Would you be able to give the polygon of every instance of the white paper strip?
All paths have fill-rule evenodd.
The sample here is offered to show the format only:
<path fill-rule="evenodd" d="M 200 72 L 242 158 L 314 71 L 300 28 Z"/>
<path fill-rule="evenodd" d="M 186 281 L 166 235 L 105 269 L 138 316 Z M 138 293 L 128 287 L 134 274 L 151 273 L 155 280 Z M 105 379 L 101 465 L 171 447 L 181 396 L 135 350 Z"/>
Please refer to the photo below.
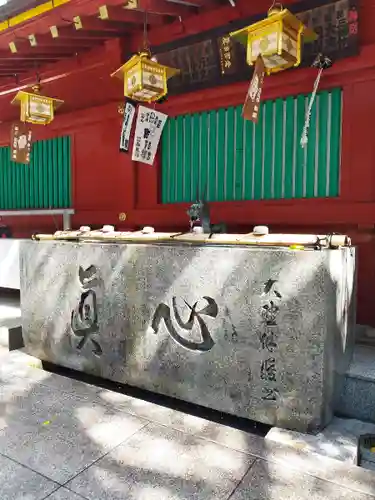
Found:
<path fill-rule="evenodd" d="M 144 106 L 139 106 L 132 155 L 132 160 L 145 163 L 151 165 L 153 164 L 161 136 L 162 131 L 168 117 L 166 114 L 151 109 Z"/>

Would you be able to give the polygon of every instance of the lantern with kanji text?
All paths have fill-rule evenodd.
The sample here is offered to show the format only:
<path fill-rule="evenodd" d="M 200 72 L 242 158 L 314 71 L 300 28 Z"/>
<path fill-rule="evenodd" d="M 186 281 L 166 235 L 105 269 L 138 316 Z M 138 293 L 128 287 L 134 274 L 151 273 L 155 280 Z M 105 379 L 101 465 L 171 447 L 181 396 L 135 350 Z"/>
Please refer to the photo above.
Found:
<path fill-rule="evenodd" d="M 39 94 L 40 86 L 33 86 L 33 92 L 19 91 L 13 100 L 12 104 L 20 105 L 21 111 L 20 118 L 21 122 L 25 122 L 33 124 L 37 124 L 46 125 L 52 122 L 54 118 L 54 113 L 56 109 L 62 105 L 64 101 L 57 99 L 45 96 Z"/>
<path fill-rule="evenodd" d="M 168 91 L 167 83 L 168 79 L 179 73 L 180 70 L 163 65 L 152 59 L 146 50 L 133 56 L 122 66 L 110 76 L 115 76 L 124 80 L 124 96 L 137 101 L 149 103 L 158 101 L 167 95 Z"/>
<path fill-rule="evenodd" d="M 300 64 L 303 43 L 314 41 L 317 37 L 316 33 L 312 30 L 306 27 L 299 19 L 286 9 L 283 9 L 281 5 L 274 5 L 268 12 L 268 17 L 256 23 L 234 32 L 230 33 L 231 37 L 245 45 L 247 48 L 247 62 L 250 66 L 254 65 L 258 57 L 261 56 L 265 66 L 265 70 L 267 74 L 278 72 Z"/>

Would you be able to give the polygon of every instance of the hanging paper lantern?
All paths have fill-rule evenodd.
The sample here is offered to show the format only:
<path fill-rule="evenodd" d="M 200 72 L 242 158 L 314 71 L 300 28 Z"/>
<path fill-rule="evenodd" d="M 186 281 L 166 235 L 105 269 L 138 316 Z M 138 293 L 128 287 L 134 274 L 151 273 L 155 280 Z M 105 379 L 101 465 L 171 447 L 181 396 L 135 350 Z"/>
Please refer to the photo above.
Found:
<path fill-rule="evenodd" d="M 268 12 L 268 17 L 254 24 L 237 31 L 230 33 L 230 36 L 242 43 L 247 47 L 247 62 L 251 67 L 260 55 L 263 60 L 267 74 L 275 73 L 300 64 L 303 42 L 309 42 L 313 41 L 317 38 L 317 34 L 312 30 L 306 27 L 299 19 L 286 9 L 283 9 L 281 5 L 274 5 Z"/>
<path fill-rule="evenodd" d="M 56 109 L 62 105 L 64 101 L 45 96 L 39 94 L 40 87 L 35 85 L 33 92 L 19 91 L 11 103 L 20 105 L 21 109 L 21 113 L 20 120 L 23 122 L 46 125 L 52 122 L 54 118 L 54 113 Z"/>
<path fill-rule="evenodd" d="M 157 101 L 166 96 L 168 92 L 167 83 L 168 79 L 178 74 L 180 70 L 166 66 L 160 64 L 151 58 L 149 53 L 145 51 L 135 55 L 115 72 L 111 76 L 115 76 L 124 80 L 124 96 L 137 101 L 149 103 Z"/>

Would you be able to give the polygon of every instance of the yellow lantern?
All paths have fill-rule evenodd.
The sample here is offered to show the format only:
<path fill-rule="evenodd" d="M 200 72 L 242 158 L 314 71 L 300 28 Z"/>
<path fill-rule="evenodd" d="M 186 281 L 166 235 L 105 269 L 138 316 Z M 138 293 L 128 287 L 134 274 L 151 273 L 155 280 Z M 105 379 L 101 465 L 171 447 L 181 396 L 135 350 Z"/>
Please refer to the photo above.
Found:
<path fill-rule="evenodd" d="M 230 33 L 230 36 L 236 39 L 247 47 L 247 63 L 251 66 L 254 64 L 258 56 L 262 56 L 267 74 L 275 73 L 294 66 L 298 66 L 301 61 L 301 54 L 303 42 L 309 42 L 313 41 L 317 38 L 317 34 L 312 30 L 306 27 L 299 19 L 286 9 L 275 5 L 268 12 L 268 17 L 254 24 L 237 31 Z"/>
<path fill-rule="evenodd" d="M 110 76 L 115 76 L 124 80 L 124 96 L 137 101 L 149 103 L 157 101 L 164 97 L 168 93 L 167 83 L 168 79 L 178 74 L 180 70 L 166 66 L 160 64 L 151 58 L 149 53 L 145 51 L 133 56 L 122 66 Z"/>
<path fill-rule="evenodd" d="M 64 101 L 45 96 L 39 95 L 39 86 L 33 87 L 34 92 L 19 91 L 13 100 L 12 104 L 20 105 L 21 109 L 21 115 L 20 120 L 23 122 L 46 125 L 52 122 L 54 118 L 54 113 L 56 109 L 62 105 Z"/>

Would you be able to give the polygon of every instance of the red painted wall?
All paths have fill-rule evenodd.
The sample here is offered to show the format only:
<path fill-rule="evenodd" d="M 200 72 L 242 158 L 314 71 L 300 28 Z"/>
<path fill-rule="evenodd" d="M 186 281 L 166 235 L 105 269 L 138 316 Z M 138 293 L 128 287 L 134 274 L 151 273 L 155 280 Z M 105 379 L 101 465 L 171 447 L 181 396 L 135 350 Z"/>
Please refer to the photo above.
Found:
<path fill-rule="evenodd" d="M 361 54 L 357 57 L 338 62 L 323 76 L 321 88 L 341 86 L 343 90 L 343 118 L 341 184 L 341 196 L 337 199 L 322 199 L 213 203 L 212 214 L 214 221 L 225 220 L 231 230 L 249 231 L 254 224 L 268 224 L 272 231 L 305 232 L 347 232 L 359 248 L 358 322 L 375 326 L 375 308 L 372 300 L 375 295 L 375 143 L 373 136 L 373 121 L 375 114 L 375 31 L 372 24 L 375 19 L 375 0 L 362 0 L 360 8 Z M 111 45 L 104 63 L 101 56 L 101 65 L 86 70 L 82 66 L 78 78 L 75 73 L 52 84 L 53 94 L 66 99 L 68 112 L 59 115 L 51 127 L 37 131 L 40 138 L 68 133 L 72 136 L 73 152 L 73 207 L 76 211 L 74 225 L 114 224 L 119 228 L 135 228 L 145 225 L 152 225 L 159 229 L 187 229 L 186 206 L 163 206 L 158 203 L 158 161 L 153 167 L 133 163 L 128 155 L 119 153 L 118 146 L 121 119 L 117 112 L 117 105 L 121 100 L 121 84 L 110 79 L 109 74 L 121 63 L 120 48 Z M 247 83 L 242 83 L 170 98 L 161 108 L 169 116 L 241 104 L 246 93 Z M 215 16 L 210 12 L 183 24 L 177 23 L 150 33 L 150 41 L 162 43 L 222 24 L 241 15 L 248 15 L 266 9 L 262 1 L 252 2 L 245 0 L 240 5 L 241 13 L 230 7 L 222 7 Z M 266 79 L 263 99 L 311 91 L 316 73 L 312 68 L 285 72 Z M 53 221 L 48 218 L 12 219 L 12 225 L 19 235 L 28 235 L 36 231 L 51 231 L 55 229 Z M 9 121 L 0 125 L 0 144 L 9 143 Z M 120 212 L 127 213 L 126 223 L 119 223 Z M 0 87 L 0 111 L 9 101 L 2 100 Z M 133 45 L 136 49 L 140 40 L 133 39 Z M 94 106 L 87 107 L 90 101 Z"/>

